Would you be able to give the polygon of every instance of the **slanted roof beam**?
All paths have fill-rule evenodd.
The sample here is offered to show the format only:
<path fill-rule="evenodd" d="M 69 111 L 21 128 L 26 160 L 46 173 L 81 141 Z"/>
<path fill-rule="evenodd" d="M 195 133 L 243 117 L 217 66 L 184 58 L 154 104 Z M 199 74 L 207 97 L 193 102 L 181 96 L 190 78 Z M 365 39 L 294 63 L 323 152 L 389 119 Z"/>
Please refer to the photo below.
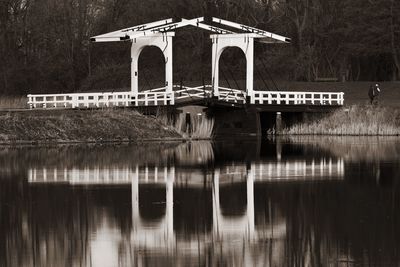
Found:
<path fill-rule="evenodd" d="M 125 38 L 127 32 L 136 32 L 141 31 L 148 30 L 155 27 L 159 27 L 167 25 L 173 22 L 174 20 L 170 18 L 166 19 L 149 23 L 139 25 L 132 27 L 127 28 L 116 31 L 111 32 L 91 37 L 91 41 L 98 42 L 117 41 L 121 41 L 121 38 Z"/>
<path fill-rule="evenodd" d="M 214 26 L 210 25 L 197 21 L 193 21 L 185 19 L 183 19 L 181 20 L 190 23 L 187 25 L 190 25 L 196 27 L 219 34 L 229 34 L 234 33 L 234 32 L 227 30 Z"/>
<path fill-rule="evenodd" d="M 290 38 L 289 38 L 279 35 L 269 32 L 259 29 L 245 25 L 229 21 L 213 17 L 212 21 L 223 25 L 242 30 L 246 32 L 254 33 L 260 35 L 260 38 L 265 37 L 271 38 L 278 41 L 285 42 L 290 42 Z"/>
<path fill-rule="evenodd" d="M 132 39 L 142 37 L 151 36 L 158 33 L 165 33 L 169 31 L 175 30 L 182 27 L 189 25 L 192 25 L 204 21 L 204 17 L 198 17 L 200 18 L 189 19 L 191 20 L 182 19 L 182 21 L 175 23 L 173 23 L 153 28 L 148 30 L 131 33 L 127 32 L 124 38 L 124 40 Z"/>
<path fill-rule="evenodd" d="M 170 19 L 162 20 L 145 24 L 140 25 L 129 28 L 124 29 L 120 30 L 123 32 L 132 31 L 141 31 L 155 27 L 159 27 L 160 26 L 169 24 L 175 21 L 171 17 Z"/>
<path fill-rule="evenodd" d="M 136 38 L 153 36 L 153 35 L 162 33 L 162 34 L 176 30 L 176 29 L 190 25 L 213 32 L 214 33 L 223 35 L 228 34 L 235 34 L 235 32 L 204 23 L 204 16 L 192 19 L 183 19 L 179 21 L 175 21 L 172 19 L 167 19 L 135 26 L 92 37 L 90 41 L 99 42 L 108 42 L 132 40 Z M 289 38 L 275 34 L 269 32 L 245 25 L 221 19 L 213 17 L 211 21 L 217 23 L 233 28 L 239 29 L 247 33 L 255 34 L 254 38 L 255 38 L 261 42 L 267 43 L 286 42 L 290 42 Z"/>

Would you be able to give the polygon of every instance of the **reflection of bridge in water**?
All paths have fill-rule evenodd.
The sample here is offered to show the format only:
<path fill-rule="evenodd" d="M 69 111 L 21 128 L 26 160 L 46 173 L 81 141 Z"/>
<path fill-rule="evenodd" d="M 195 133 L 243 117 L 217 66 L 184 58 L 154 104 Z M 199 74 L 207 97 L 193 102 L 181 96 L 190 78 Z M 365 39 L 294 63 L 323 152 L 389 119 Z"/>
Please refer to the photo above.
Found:
<path fill-rule="evenodd" d="M 133 229 L 128 241 L 123 236 L 113 234 L 108 236 L 106 229 L 99 229 L 98 236 L 92 242 L 92 246 L 96 246 L 96 242 L 107 240 L 114 244 L 119 244 L 115 249 L 123 242 L 128 242 L 135 249 L 153 251 L 169 254 L 182 249 L 183 253 L 197 253 L 204 250 L 214 242 L 224 251 L 232 251 L 232 243 L 225 241 L 244 241 L 252 243 L 264 240 L 276 240 L 277 244 L 274 245 L 274 261 L 278 263 L 281 258 L 283 247 L 280 243 L 286 235 L 286 223 L 284 218 L 279 218 L 262 225 L 257 225 L 255 221 L 254 184 L 262 182 L 286 182 L 324 180 L 339 180 L 344 178 L 344 161 L 340 158 L 324 158 L 322 159 L 266 161 L 247 164 L 234 164 L 222 166 L 210 172 L 187 170 L 171 167 L 144 166 L 111 168 L 89 167 L 80 169 L 76 168 L 32 168 L 28 170 L 28 181 L 33 184 L 46 183 L 56 183 L 76 185 L 131 185 L 132 199 L 132 215 Z M 186 187 L 203 188 L 212 192 L 212 225 L 210 231 L 202 234 L 196 238 L 178 238 L 174 228 L 174 188 L 188 188 Z M 220 190 L 236 184 L 246 184 L 246 206 L 239 215 L 231 216 L 224 212 Z M 165 191 L 165 203 L 163 199 L 158 205 L 165 206 L 164 214 L 157 219 L 149 220 L 142 217 L 143 204 L 140 196 L 148 194 L 150 189 L 145 185 Z"/>
<path fill-rule="evenodd" d="M 168 181 L 168 175 L 173 171 L 175 185 L 203 186 L 210 187 L 212 178 L 219 174 L 220 183 L 229 183 L 242 182 L 246 181 L 246 177 L 252 176 L 255 182 L 303 181 L 312 180 L 342 179 L 344 175 L 344 162 L 342 158 L 321 158 L 323 159 L 301 160 L 263 161 L 251 163 L 250 165 L 236 163 L 222 166 L 214 170 L 213 173 L 204 174 L 203 172 L 190 170 L 178 170 L 176 173 L 174 167 L 167 167 L 149 166 L 139 167 L 138 165 L 134 168 L 128 166 L 124 167 L 107 168 L 96 166 L 97 167 L 75 168 L 30 168 L 28 171 L 28 178 L 30 183 L 67 183 L 72 185 L 109 184 L 130 184 L 133 178 L 137 177 L 139 183 L 164 184 Z"/>
<path fill-rule="evenodd" d="M 155 147 L 117 146 L 74 146 L 50 148 L 12 148 L 1 156 L 3 228 L 3 256 L 0 260 L 2 266 L 41 265 L 62 266 L 67 261 L 76 266 L 195 266 L 320 266 L 355 264 L 367 265 L 383 259 L 394 266 L 399 261 L 395 251 L 398 245 L 390 230 L 396 220 L 396 209 L 392 209 L 393 196 L 384 192 L 395 192 L 397 173 L 395 152 L 399 142 L 375 141 L 361 146 L 359 140 L 321 138 L 316 140 L 309 137 L 303 143 L 301 139 L 266 140 L 262 143 L 239 141 L 232 142 L 220 141 L 196 146 L 198 142 Z M 383 220 L 384 227 L 377 229 L 373 219 L 388 216 L 394 220 Z M 376 184 L 375 170 L 384 178 L 391 180 Z M 360 218 L 369 218 L 374 213 L 374 218 L 360 227 Z M 377 148 L 374 161 L 370 159 L 373 148 Z M 364 258 L 366 244 L 371 258 Z M 370 232 L 379 238 L 367 238 Z M 387 248 L 383 254 L 377 248 Z M 387 155 L 384 150 L 394 151 Z"/>

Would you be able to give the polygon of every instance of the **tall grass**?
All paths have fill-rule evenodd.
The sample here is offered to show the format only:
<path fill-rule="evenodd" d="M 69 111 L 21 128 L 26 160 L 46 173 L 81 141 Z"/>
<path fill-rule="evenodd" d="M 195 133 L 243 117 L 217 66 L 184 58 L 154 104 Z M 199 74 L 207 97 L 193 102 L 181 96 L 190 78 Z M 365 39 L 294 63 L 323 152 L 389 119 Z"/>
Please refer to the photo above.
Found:
<path fill-rule="evenodd" d="M 376 106 L 359 106 L 355 105 L 348 108 L 343 108 L 336 111 L 323 118 L 316 121 L 297 124 L 289 128 L 283 130 L 283 134 L 295 134 L 318 135 L 370 135 L 381 136 L 400 135 L 400 114 L 399 110 L 392 108 L 388 108 Z"/>
<path fill-rule="evenodd" d="M 215 120 L 211 118 L 207 118 L 207 117 L 203 115 L 201 116 L 196 115 L 198 116 L 192 116 L 192 124 L 193 130 L 191 136 L 193 138 L 200 138 L 198 139 L 207 138 L 211 138 L 213 133 L 214 121 Z"/>
<path fill-rule="evenodd" d="M 203 139 L 209 139 L 213 137 L 214 119 L 205 117 L 204 115 L 191 115 L 191 127 L 186 124 L 186 114 L 180 113 L 175 119 L 171 118 L 164 114 L 159 115 L 157 116 L 158 120 L 168 127 L 173 129 L 180 133 L 184 138 Z"/>
<path fill-rule="evenodd" d="M 28 101 L 27 97 L 23 96 L 1 96 L 0 94 L 0 109 L 19 109 L 26 108 L 28 107 L 27 102 Z"/>

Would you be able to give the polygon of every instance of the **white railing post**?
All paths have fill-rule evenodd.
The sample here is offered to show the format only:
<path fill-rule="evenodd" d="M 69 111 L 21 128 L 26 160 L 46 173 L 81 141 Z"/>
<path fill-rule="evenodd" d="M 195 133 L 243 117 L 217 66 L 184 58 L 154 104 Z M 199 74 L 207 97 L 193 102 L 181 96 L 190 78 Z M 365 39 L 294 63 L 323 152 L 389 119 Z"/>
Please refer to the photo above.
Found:
<path fill-rule="evenodd" d="M 164 105 L 167 105 L 167 95 L 168 97 L 167 93 L 164 93 L 163 102 Z M 171 94 L 174 95 L 174 93 Z"/>
<path fill-rule="evenodd" d="M 30 109 L 32 109 L 33 108 L 32 103 L 32 98 L 30 94 L 27 95 L 28 99 L 28 102 L 27 103 Z"/>
<path fill-rule="evenodd" d="M 86 94 L 84 97 L 84 106 L 87 108 L 89 108 L 89 98 Z"/>
<path fill-rule="evenodd" d="M 75 102 L 75 97 L 73 94 L 71 97 L 71 107 L 74 108 L 75 108 L 76 103 Z"/>
<path fill-rule="evenodd" d="M 171 100 L 170 101 L 170 105 L 174 105 L 175 103 L 174 93 L 172 91 L 171 93 L 170 91 L 169 96 Z"/>
<path fill-rule="evenodd" d="M 104 104 L 106 107 L 109 107 L 109 98 L 108 94 L 104 94 L 103 96 Z"/>

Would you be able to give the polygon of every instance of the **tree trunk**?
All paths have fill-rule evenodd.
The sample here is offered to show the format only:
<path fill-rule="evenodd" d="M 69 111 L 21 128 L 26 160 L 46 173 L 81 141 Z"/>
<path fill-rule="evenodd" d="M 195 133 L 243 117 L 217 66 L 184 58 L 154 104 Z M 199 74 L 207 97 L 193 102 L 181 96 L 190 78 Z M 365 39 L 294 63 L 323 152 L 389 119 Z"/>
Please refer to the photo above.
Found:
<path fill-rule="evenodd" d="M 390 18 L 391 26 L 390 24 L 391 34 L 391 45 L 392 55 L 394 63 L 393 80 L 398 80 L 396 79 L 400 78 L 400 61 L 398 53 L 396 48 L 395 35 L 395 26 L 393 10 L 394 6 L 394 0 L 391 0 L 390 13 Z"/>

